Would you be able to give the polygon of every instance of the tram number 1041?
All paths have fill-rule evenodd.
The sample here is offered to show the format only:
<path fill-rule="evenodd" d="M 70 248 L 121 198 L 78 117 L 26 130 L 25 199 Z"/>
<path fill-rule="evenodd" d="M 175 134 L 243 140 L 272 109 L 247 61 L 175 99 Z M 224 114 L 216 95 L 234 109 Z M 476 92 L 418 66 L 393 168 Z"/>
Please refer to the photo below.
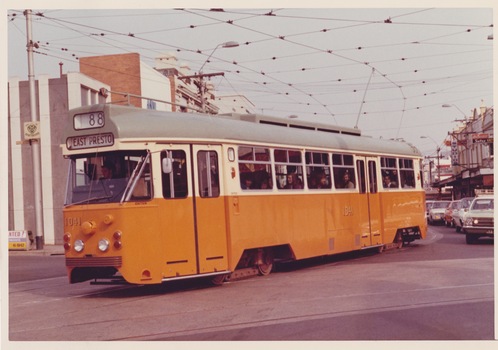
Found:
<path fill-rule="evenodd" d="M 352 216 L 354 215 L 353 211 L 353 207 L 351 206 L 345 206 L 344 209 L 344 216 Z"/>

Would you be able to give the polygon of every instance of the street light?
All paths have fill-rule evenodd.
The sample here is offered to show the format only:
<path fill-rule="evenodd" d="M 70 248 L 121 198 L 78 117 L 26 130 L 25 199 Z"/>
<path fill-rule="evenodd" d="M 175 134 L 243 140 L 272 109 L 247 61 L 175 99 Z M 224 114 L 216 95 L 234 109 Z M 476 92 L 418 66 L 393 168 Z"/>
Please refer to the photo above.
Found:
<path fill-rule="evenodd" d="M 223 75 L 223 73 L 215 73 L 207 75 L 202 74 L 202 69 L 212 56 L 216 50 L 220 47 L 225 48 L 229 48 L 238 47 L 240 43 L 233 41 L 227 41 L 229 42 L 222 43 L 217 45 L 213 50 L 206 60 L 202 65 L 199 70 L 199 74 L 197 76 L 199 79 L 199 86 L 201 102 L 201 108 L 202 112 L 206 112 L 205 107 L 205 98 L 204 100 L 205 85 L 203 79 L 204 76 L 206 76 Z"/>
<path fill-rule="evenodd" d="M 217 49 L 221 46 L 223 48 L 229 48 L 238 47 L 239 45 L 239 43 L 234 41 L 227 41 L 229 42 L 222 43 L 217 45 L 213 50 L 201 67 L 199 70 L 199 74 L 202 74 L 202 70 L 204 66 L 209 60 Z"/>
<path fill-rule="evenodd" d="M 425 139 L 429 139 L 433 141 L 436 145 L 437 155 L 437 165 L 438 177 L 438 181 L 440 181 L 440 151 L 441 149 L 439 145 L 432 137 L 428 136 L 420 136 L 420 138 Z"/>

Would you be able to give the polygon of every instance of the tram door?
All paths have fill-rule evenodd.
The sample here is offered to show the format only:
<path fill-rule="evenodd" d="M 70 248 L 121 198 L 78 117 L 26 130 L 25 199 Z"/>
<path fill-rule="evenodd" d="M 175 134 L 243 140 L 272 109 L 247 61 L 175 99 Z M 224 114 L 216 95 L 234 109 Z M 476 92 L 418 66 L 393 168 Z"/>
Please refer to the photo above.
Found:
<path fill-rule="evenodd" d="M 365 247 L 373 245 L 381 244 L 382 240 L 380 228 L 380 201 L 378 191 L 377 166 L 377 162 L 376 158 L 370 157 L 362 157 L 357 159 L 356 163 L 358 176 L 358 183 L 360 194 L 359 200 L 361 240 L 361 247 Z"/>
<path fill-rule="evenodd" d="M 222 146 L 214 145 L 192 145 L 192 153 L 193 173 L 195 188 L 195 202 L 194 206 L 195 214 L 196 238 L 199 274 L 226 270 L 228 266 L 225 208 L 225 205 L 222 188 L 223 184 L 221 166 Z"/>

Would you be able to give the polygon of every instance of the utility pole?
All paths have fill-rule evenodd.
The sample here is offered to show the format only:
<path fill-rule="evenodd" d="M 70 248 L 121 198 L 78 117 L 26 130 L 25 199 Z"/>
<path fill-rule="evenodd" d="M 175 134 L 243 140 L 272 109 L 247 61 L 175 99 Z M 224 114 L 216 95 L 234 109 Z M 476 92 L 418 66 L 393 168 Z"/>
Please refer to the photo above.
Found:
<path fill-rule="evenodd" d="M 199 74 L 195 75 L 188 76 L 178 77 L 178 79 L 199 78 L 199 80 L 197 84 L 199 89 L 201 102 L 201 111 L 206 114 L 206 105 L 204 96 L 206 87 L 203 78 L 205 77 L 220 76 L 224 76 L 224 73 L 220 73 L 202 74 L 202 70 L 205 65 L 209 60 L 216 50 L 220 47 L 225 48 L 229 48 L 238 47 L 240 43 L 233 41 L 229 41 L 224 43 L 218 44 L 212 51 L 208 57 L 199 70 Z"/>
<path fill-rule="evenodd" d="M 197 84 L 198 86 L 200 96 L 201 104 L 201 111 L 206 114 L 205 91 L 206 87 L 205 86 L 204 79 L 202 78 L 207 77 L 220 76 L 224 76 L 224 75 L 225 74 L 222 72 L 218 73 L 201 74 L 186 76 L 179 77 L 177 78 L 181 80 L 193 78 L 194 79 L 198 78 L 199 80 Z"/>
<path fill-rule="evenodd" d="M 43 237 L 43 209 L 41 183 L 41 157 L 39 140 L 30 140 L 30 143 L 32 151 L 33 173 L 34 193 L 34 204 L 35 210 L 36 230 L 35 234 L 36 242 L 36 249 L 39 250 L 43 249 Z M 28 77 L 29 83 L 30 103 L 31 121 L 35 123 L 38 122 L 35 84 L 33 50 L 33 48 L 38 45 L 32 41 L 32 23 L 31 18 L 32 14 L 32 10 L 25 10 L 24 14 L 26 18 L 27 40 L 28 64 Z"/>

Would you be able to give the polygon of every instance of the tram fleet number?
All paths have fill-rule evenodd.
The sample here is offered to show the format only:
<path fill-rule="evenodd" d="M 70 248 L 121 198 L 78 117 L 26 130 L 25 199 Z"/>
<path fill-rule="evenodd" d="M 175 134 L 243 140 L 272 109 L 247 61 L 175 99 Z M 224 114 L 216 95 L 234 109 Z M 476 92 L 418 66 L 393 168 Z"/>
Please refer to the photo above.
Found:
<path fill-rule="evenodd" d="M 345 206 L 344 209 L 344 216 L 352 216 L 354 215 L 353 211 L 353 207 L 351 206 Z"/>

